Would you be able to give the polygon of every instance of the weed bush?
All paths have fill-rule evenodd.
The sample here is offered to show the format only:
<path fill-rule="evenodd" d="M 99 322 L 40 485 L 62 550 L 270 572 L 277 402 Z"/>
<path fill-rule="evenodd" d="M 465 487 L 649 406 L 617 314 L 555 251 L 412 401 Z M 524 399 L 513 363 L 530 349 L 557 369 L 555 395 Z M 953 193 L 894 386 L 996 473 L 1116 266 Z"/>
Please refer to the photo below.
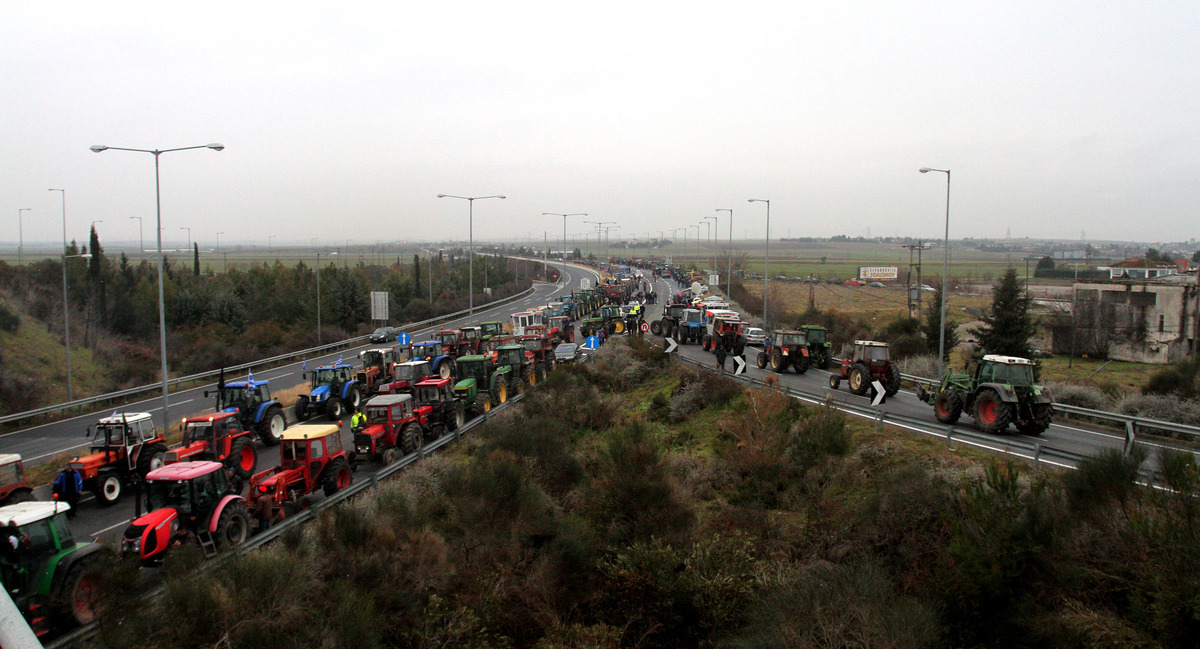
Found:
<path fill-rule="evenodd" d="M 1164 421 L 1192 425 L 1200 421 L 1200 399 L 1183 399 L 1176 396 L 1167 396 L 1152 394 L 1132 395 L 1120 400 L 1116 406 L 1116 411 L 1120 413 Z"/>
<path fill-rule="evenodd" d="M 1098 410 L 1107 410 L 1113 406 L 1112 400 L 1102 391 L 1094 387 L 1085 385 L 1067 383 L 1051 382 L 1047 384 L 1056 403 Z"/>
<path fill-rule="evenodd" d="M 1168 395 L 1173 395 L 1186 399 L 1200 399 L 1200 357 L 1194 357 L 1161 369 L 1152 374 L 1143 389 L 1143 394 Z"/>
<path fill-rule="evenodd" d="M 20 324 L 20 317 L 14 312 L 4 303 L 0 301 L 0 330 L 11 332 L 15 332 Z"/>

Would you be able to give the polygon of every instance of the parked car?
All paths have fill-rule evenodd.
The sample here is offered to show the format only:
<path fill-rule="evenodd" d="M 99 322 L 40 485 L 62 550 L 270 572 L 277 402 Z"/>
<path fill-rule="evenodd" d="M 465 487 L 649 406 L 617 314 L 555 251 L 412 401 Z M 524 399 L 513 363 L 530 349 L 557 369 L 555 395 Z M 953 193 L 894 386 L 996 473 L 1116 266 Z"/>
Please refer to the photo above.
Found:
<path fill-rule="evenodd" d="M 369 341 L 373 343 L 382 343 L 395 341 L 397 337 L 397 332 L 395 328 L 390 326 L 383 326 L 385 327 L 380 327 L 370 334 Z"/>
<path fill-rule="evenodd" d="M 745 332 L 746 343 L 749 345 L 759 345 L 763 344 L 766 338 L 766 334 L 763 329 L 754 327 L 748 327 Z"/>
<path fill-rule="evenodd" d="M 856 287 L 863 286 L 863 283 L 855 279 L 851 279 L 843 283 L 844 285 L 849 286 L 854 286 Z"/>
<path fill-rule="evenodd" d="M 935 288 L 927 284 L 921 284 L 920 286 L 920 290 L 926 292 L 936 292 Z"/>
<path fill-rule="evenodd" d="M 827 280 L 826 279 L 826 283 L 831 284 L 841 284 L 842 282 L 839 278 L 835 277 L 832 277 Z"/>
<path fill-rule="evenodd" d="M 1053 358 L 1053 354 L 1048 351 L 1040 349 L 1034 349 L 1030 354 L 1032 358 L 1042 359 Z"/>
<path fill-rule="evenodd" d="M 569 363 L 578 361 L 581 355 L 580 346 L 574 343 L 562 343 L 557 346 L 554 351 L 554 357 L 555 363 Z"/>
<path fill-rule="evenodd" d="M 885 284 L 881 283 L 882 282 L 874 281 L 876 282 L 871 282 L 867 284 L 867 286 L 877 288 L 887 288 Z"/>

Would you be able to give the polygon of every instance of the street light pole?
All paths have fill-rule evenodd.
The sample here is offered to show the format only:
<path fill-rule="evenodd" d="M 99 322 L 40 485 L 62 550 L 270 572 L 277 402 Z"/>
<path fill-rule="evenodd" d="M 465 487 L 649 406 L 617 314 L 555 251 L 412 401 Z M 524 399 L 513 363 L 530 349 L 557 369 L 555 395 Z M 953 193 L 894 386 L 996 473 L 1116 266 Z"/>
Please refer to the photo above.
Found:
<path fill-rule="evenodd" d="M 22 213 L 25 211 L 32 211 L 32 208 L 19 208 L 18 211 L 19 236 L 18 257 L 18 265 L 23 265 L 22 259 L 23 251 L 23 234 Z"/>
<path fill-rule="evenodd" d="M 320 268 L 320 260 L 321 252 L 316 252 L 316 282 L 317 304 L 317 339 L 318 345 L 322 344 L 321 323 L 321 311 Z M 325 253 L 331 256 L 335 256 L 339 253 L 335 252 L 329 253 Z"/>
<path fill-rule="evenodd" d="M 566 234 L 566 221 L 568 216 L 582 216 L 587 217 L 588 213 L 550 213 L 544 212 L 543 215 L 548 215 L 563 216 L 563 257 L 565 262 L 567 256 L 566 249 L 567 251 Z"/>
<path fill-rule="evenodd" d="M 949 246 L 948 231 L 950 208 L 950 189 L 951 171 L 947 169 L 938 169 L 923 167 L 918 170 L 922 173 L 927 173 L 931 171 L 945 173 L 947 179 L 946 196 L 944 245 L 944 257 L 941 292 L 939 340 L 939 350 L 938 361 L 939 377 L 944 375 L 945 342 L 946 310 L 946 294 L 948 290 L 948 266 Z"/>
<path fill-rule="evenodd" d="M 766 230 L 764 271 L 763 316 L 763 328 L 767 330 L 768 297 L 769 279 L 769 243 L 770 239 L 769 230 L 769 223 L 770 199 L 748 199 L 748 202 L 762 202 L 766 203 Z"/>
<path fill-rule="evenodd" d="M 144 257 L 144 237 L 142 225 L 142 217 L 138 216 L 131 216 L 130 219 L 135 219 L 139 221 L 139 255 Z"/>
<path fill-rule="evenodd" d="M 180 227 L 180 229 L 187 231 L 187 249 L 190 254 L 192 250 L 191 231 L 191 227 Z"/>
<path fill-rule="evenodd" d="M 211 144 L 176 148 L 163 150 L 151 150 L 94 145 L 89 149 L 96 153 L 111 149 L 125 151 L 150 153 L 154 156 L 155 166 L 157 241 L 158 302 L 159 315 L 162 392 L 162 427 L 165 434 L 169 429 L 168 397 L 169 393 L 166 340 L 164 286 L 164 264 L 162 246 L 160 170 L 159 159 L 162 153 L 195 149 L 208 148 L 219 152 L 225 148 L 221 143 L 209 143 Z"/>
<path fill-rule="evenodd" d="M 64 330 L 66 354 L 67 396 L 68 402 L 73 401 L 73 389 L 70 353 L 68 284 L 67 280 L 66 227 L 65 198 L 65 189 L 56 189 L 52 188 L 47 191 L 59 191 L 62 199 L 62 217 L 63 227 L 62 250 L 62 274 L 64 298 Z"/>
<path fill-rule="evenodd" d="M 729 212 L 730 223 L 729 230 L 729 247 L 727 259 L 727 297 L 731 300 L 731 278 L 732 250 L 733 220 L 732 218 L 733 214 L 732 208 L 719 208 L 714 211 L 720 212 L 725 211 Z"/>
<path fill-rule="evenodd" d="M 712 221 L 711 228 L 709 234 L 709 240 L 710 252 L 712 260 L 713 270 L 716 271 L 716 259 L 714 246 L 715 242 L 714 233 L 718 232 L 719 219 L 715 216 L 706 216 L 705 219 Z"/>
<path fill-rule="evenodd" d="M 437 198 L 455 198 L 468 201 L 469 205 L 469 249 L 468 253 L 469 261 L 469 318 L 473 320 L 473 201 L 490 198 L 506 199 L 505 195 L 495 195 L 475 197 L 468 197 L 442 194 L 438 194 Z"/>

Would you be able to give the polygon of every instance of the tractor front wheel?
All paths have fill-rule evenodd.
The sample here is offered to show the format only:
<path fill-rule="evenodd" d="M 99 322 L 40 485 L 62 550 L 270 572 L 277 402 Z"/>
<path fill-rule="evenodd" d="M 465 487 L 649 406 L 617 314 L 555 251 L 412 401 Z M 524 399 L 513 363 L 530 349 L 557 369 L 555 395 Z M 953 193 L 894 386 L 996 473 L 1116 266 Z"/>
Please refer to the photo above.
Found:
<path fill-rule="evenodd" d="M 990 433 L 1001 433 L 1007 428 L 1012 418 L 1012 409 L 1011 405 L 1002 401 L 998 393 L 992 389 L 985 389 L 980 392 L 975 401 L 975 423 L 982 431 Z"/>
<path fill-rule="evenodd" d="M 389 465 L 395 463 L 404 456 L 402 452 L 399 448 L 393 447 L 385 450 L 382 455 L 382 461 L 384 465 Z"/>
<path fill-rule="evenodd" d="M 838 374 L 832 374 L 829 379 L 829 385 L 831 389 L 835 390 L 839 389 L 841 379 Z"/>
<path fill-rule="evenodd" d="M 343 402 L 337 397 L 330 396 L 327 401 L 325 409 L 328 416 L 334 420 L 339 420 L 344 416 L 345 412 Z"/>
<path fill-rule="evenodd" d="M 249 515 L 243 500 L 235 500 L 229 502 L 225 507 L 218 520 L 215 539 L 218 548 L 234 548 L 244 543 L 249 534 Z"/>
<path fill-rule="evenodd" d="M 349 487 L 352 481 L 352 475 L 345 459 L 341 458 L 337 458 L 330 462 L 325 469 L 325 476 L 321 483 L 326 497 L 331 496 L 343 489 Z"/>
<path fill-rule="evenodd" d="M 231 447 L 230 454 L 226 461 L 227 465 L 231 467 L 236 475 L 244 479 L 246 479 L 254 473 L 257 465 L 257 455 L 256 451 L 247 438 L 241 438 L 234 441 Z"/>
<path fill-rule="evenodd" d="M 411 453 L 415 451 L 421 446 L 422 430 L 419 424 L 412 422 L 407 425 L 401 430 L 399 442 L 401 451 L 405 454 Z"/>
<path fill-rule="evenodd" d="M 764 352 L 759 352 L 756 359 L 756 363 L 759 369 L 766 369 L 768 362 L 768 355 Z"/>
<path fill-rule="evenodd" d="M 740 335 L 736 337 L 733 347 L 733 355 L 740 356 L 744 353 L 746 345 L 746 341 L 744 336 Z"/>
<path fill-rule="evenodd" d="M 346 404 L 348 412 L 352 413 L 357 411 L 361 404 L 361 391 L 358 385 L 351 387 L 347 394 Z"/>
<path fill-rule="evenodd" d="M 1021 433 L 1032 436 L 1037 436 L 1044 432 L 1051 424 L 1053 408 L 1050 404 L 1036 404 L 1032 406 L 1032 420 L 1023 424 L 1018 424 L 1018 428 Z"/>
<path fill-rule="evenodd" d="M 97 502 L 103 506 L 110 506 L 119 501 L 124 490 L 125 484 L 125 480 L 120 473 L 114 471 L 110 471 L 99 474 L 96 479 L 96 486 L 94 491 Z"/>
<path fill-rule="evenodd" d="M 962 400 L 958 393 L 952 390 L 943 390 L 936 395 L 934 402 L 935 416 L 940 423 L 947 424 L 952 424 L 956 423 L 961 415 L 963 407 Z"/>
<path fill-rule="evenodd" d="M 662 325 L 661 321 L 656 320 L 651 323 L 651 334 L 658 336 L 662 335 L 663 331 Z"/>
<path fill-rule="evenodd" d="M 870 387 L 871 377 L 869 369 L 865 364 L 860 362 L 855 364 L 851 369 L 849 377 L 849 388 L 852 393 L 859 396 L 864 395 Z"/>
<path fill-rule="evenodd" d="M 701 346 L 704 351 L 714 351 L 713 343 L 713 339 L 709 334 L 704 334 L 701 340 Z"/>
<path fill-rule="evenodd" d="M 283 432 L 286 428 L 287 422 L 282 408 L 277 404 L 268 408 L 264 421 L 260 426 L 259 436 L 265 445 L 272 446 L 278 445 L 281 441 Z"/>
<path fill-rule="evenodd" d="M 507 385 L 503 376 L 498 376 L 493 379 L 491 393 L 494 397 L 494 405 L 504 404 L 507 400 Z"/>
<path fill-rule="evenodd" d="M 463 408 L 460 404 L 456 404 L 452 415 L 451 424 L 449 427 L 450 432 L 456 430 L 465 424 L 465 413 Z"/>
<path fill-rule="evenodd" d="M 817 352 L 818 359 L 817 364 L 818 367 L 823 370 L 827 370 L 830 366 L 830 361 L 828 353 L 824 350 Z"/>
<path fill-rule="evenodd" d="M 294 408 L 294 412 L 296 420 L 301 422 L 306 421 L 309 417 L 308 410 L 309 404 L 309 400 L 308 396 L 302 395 L 297 398 Z"/>

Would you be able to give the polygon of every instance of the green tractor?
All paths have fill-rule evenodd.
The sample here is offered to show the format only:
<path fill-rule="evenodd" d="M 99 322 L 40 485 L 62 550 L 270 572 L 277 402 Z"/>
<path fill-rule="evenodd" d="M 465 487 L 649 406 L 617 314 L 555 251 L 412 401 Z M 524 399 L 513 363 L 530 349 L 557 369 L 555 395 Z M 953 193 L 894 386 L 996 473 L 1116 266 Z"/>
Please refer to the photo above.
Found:
<path fill-rule="evenodd" d="M 454 386 L 454 397 L 474 415 L 488 412 L 491 408 L 507 401 L 510 367 L 498 367 L 494 364 L 490 355 L 469 355 L 460 357 L 456 360 L 457 382 Z"/>
<path fill-rule="evenodd" d="M 954 424 L 964 412 L 973 418 L 977 428 L 988 433 L 1002 433 L 1013 423 L 1022 434 L 1038 435 L 1045 431 L 1052 422 L 1053 400 L 1049 389 L 1034 383 L 1034 362 L 1024 358 L 994 355 L 985 355 L 982 359 L 969 361 L 963 374 L 947 370 L 936 392 L 930 393 L 921 385 L 917 390 L 918 398 L 934 407 L 937 420 L 944 424 Z"/>
<path fill-rule="evenodd" d="M 830 367 L 832 355 L 830 342 L 828 340 L 828 331 L 826 327 L 819 325 L 802 325 L 798 329 L 805 333 L 809 352 L 809 359 L 812 364 L 823 370 Z"/>
<path fill-rule="evenodd" d="M 598 335 L 603 328 L 604 322 L 602 318 L 586 318 L 580 322 L 579 327 L 580 335 L 583 339 L 593 335 Z"/>
<path fill-rule="evenodd" d="M 39 638 L 93 621 L 92 563 L 103 546 L 96 542 L 77 543 L 72 536 L 66 513 L 70 508 L 65 502 L 26 502 L 0 507 L 0 542 L 10 544 L 0 556 L 0 579 L 33 631 Z M 17 548 L 13 548 L 11 539 L 16 539 Z"/>
<path fill-rule="evenodd" d="M 496 351 L 496 365 L 501 368 L 509 368 L 509 386 L 508 390 L 510 394 L 519 394 L 523 392 L 525 386 L 533 387 L 540 378 L 536 370 L 536 363 L 532 353 L 528 353 L 523 343 L 499 346 Z"/>
<path fill-rule="evenodd" d="M 504 327 L 502 322 L 496 321 L 480 322 L 481 336 L 482 341 L 486 342 L 496 335 L 500 335 L 504 333 Z"/>

